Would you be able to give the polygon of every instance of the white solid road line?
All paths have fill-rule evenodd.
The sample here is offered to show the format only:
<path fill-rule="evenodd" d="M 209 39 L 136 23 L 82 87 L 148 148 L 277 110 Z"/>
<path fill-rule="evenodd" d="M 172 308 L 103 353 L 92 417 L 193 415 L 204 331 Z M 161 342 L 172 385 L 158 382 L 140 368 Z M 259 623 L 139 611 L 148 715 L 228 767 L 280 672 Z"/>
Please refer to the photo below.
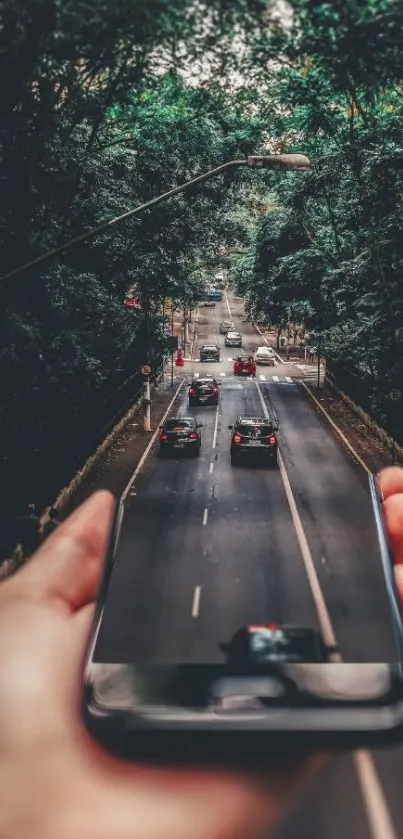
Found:
<path fill-rule="evenodd" d="M 353 756 L 372 839 L 398 839 L 392 822 L 387 803 L 375 765 L 371 755 L 366 751 L 357 751 Z M 325 643 L 331 646 L 337 645 L 335 634 L 319 582 L 311 552 L 306 538 L 284 462 L 279 451 L 279 463 L 280 471 L 283 481 L 307 576 L 318 615 L 319 622 Z M 257 381 L 256 385 L 265 415 L 268 419 L 269 414 L 265 401 Z M 332 654 L 332 660 L 341 662 L 343 658 L 338 654 Z"/>
<path fill-rule="evenodd" d="M 139 462 L 123 492 L 121 497 L 121 501 L 124 502 L 136 478 L 143 467 L 154 444 L 159 433 L 159 427 L 157 427 L 152 436 L 150 441 L 145 450 Z M 160 424 L 163 424 L 167 418 L 178 395 L 183 385 L 185 380 L 182 379 L 172 398 L 164 415 L 163 416 Z"/>
<path fill-rule="evenodd" d="M 211 474 L 213 473 L 214 467 L 214 462 L 212 462 L 211 464 L 210 462 L 209 473 Z"/>
<path fill-rule="evenodd" d="M 354 753 L 353 758 L 361 790 L 372 839 L 397 839 L 397 837 L 378 774 L 371 756 L 367 751 L 360 750 Z"/>
<path fill-rule="evenodd" d="M 207 525 L 208 517 L 208 508 L 205 508 L 203 516 L 203 526 L 205 526 Z"/>
<path fill-rule="evenodd" d="M 216 448 L 218 431 L 219 413 L 219 406 L 217 406 L 217 408 L 215 420 L 215 424 L 213 438 L 212 448 L 214 449 Z"/>
<path fill-rule="evenodd" d="M 314 562 L 302 524 L 286 469 L 280 451 L 278 451 L 278 461 L 287 499 L 290 509 L 307 576 L 316 609 L 321 630 L 325 643 L 330 646 L 336 646 L 337 643 L 334 631 L 317 575 Z M 258 382 L 256 384 L 262 406 L 266 419 L 271 418 Z M 336 661 L 341 661 L 340 654 L 332 654 L 332 659 Z"/>
<path fill-rule="evenodd" d="M 260 335 L 267 346 L 270 346 L 269 343 L 258 326 L 254 323 L 254 327 L 259 334 Z M 284 361 L 279 354 L 275 351 L 274 350 L 274 354 L 279 363 L 283 364 L 285 362 Z M 293 363 L 295 362 L 290 362 Z"/>
<path fill-rule="evenodd" d="M 192 607 L 192 618 L 197 618 L 199 614 L 200 601 L 201 591 L 201 586 L 196 586 L 194 590 L 193 600 Z"/>
<path fill-rule="evenodd" d="M 225 292 L 227 308 L 228 308 L 229 315 L 232 321 L 232 312 L 230 306 L 227 292 Z"/>
<path fill-rule="evenodd" d="M 319 402 L 316 398 L 312 392 L 301 379 L 300 383 L 308 393 L 322 413 L 323 413 L 329 423 L 334 429 L 351 452 L 355 458 L 369 476 L 371 474 L 371 470 L 367 466 L 360 456 L 357 453 L 351 444 L 346 437 Z"/>
<path fill-rule="evenodd" d="M 116 545 L 118 541 L 124 515 L 124 503 L 129 493 L 134 496 L 137 493 L 131 493 L 134 482 L 144 465 L 159 434 L 159 427 L 157 427 L 152 436 L 138 464 L 124 490 L 121 496 L 118 512 L 118 519 L 116 527 Z M 101 624 L 103 619 L 104 607 L 100 611 L 97 624 L 94 630 L 88 662 L 91 662 L 96 644 Z M 162 425 L 168 416 L 177 397 L 186 379 L 182 379 L 163 416 L 161 422 Z M 89 674 L 91 665 L 90 665 L 86 672 L 86 679 Z"/>

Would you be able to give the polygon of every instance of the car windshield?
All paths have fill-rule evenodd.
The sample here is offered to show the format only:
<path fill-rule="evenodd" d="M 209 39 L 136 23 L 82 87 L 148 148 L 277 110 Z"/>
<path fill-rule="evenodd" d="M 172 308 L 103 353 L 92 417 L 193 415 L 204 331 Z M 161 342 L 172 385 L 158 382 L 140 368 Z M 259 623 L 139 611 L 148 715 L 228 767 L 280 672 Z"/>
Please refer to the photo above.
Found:
<path fill-rule="evenodd" d="M 253 656 L 261 660 L 276 660 L 280 659 L 290 661 L 315 661 L 318 657 L 318 651 L 314 637 L 310 632 L 300 632 L 289 630 L 277 629 L 264 629 L 251 633 L 250 638 L 250 649 Z"/>
<path fill-rule="evenodd" d="M 185 419 L 181 418 L 179 419 L 171 419 L 166 421 L 165 428 L 168 432 L 169 431 L 180 429 L 186 429 L 190 428 L 194 426 L 194 421 L 191 419 Z"/>

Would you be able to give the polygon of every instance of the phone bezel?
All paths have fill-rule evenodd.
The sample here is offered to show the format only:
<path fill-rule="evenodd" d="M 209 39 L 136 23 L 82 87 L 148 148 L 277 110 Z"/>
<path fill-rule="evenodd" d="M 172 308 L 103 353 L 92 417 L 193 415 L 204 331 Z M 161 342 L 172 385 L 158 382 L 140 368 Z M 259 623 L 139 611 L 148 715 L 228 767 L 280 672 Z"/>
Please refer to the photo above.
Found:
<path fill-rule="evenodd" d="M 397 704 L 366 709 L 365 720 L 361 717 L 352 728 L 345 723 L 339 727 L 322 724 L 319 728 L 316 710 L 316 727 L 296 726 L 295 708 L 289 714 L 290 723 L 280 726 L 256 725 L 256 719 L 231 721 L 212 715 L 183 714 L 183 718 L 174 719 L 172 714 L 158 718 L 155 713 L 139 714 L 134 706 L 131 712 L 111 710 L 100 706 L 95 699 L 91 678 L 92 659 L 104 610 L 124 513 L 124 501 L 120 500 L 116 506 L 96 608 L 93 626 L 86 652 L 84 668 L 83 714 L 86 725 L 95 738 L 110 751 L 126 759 L 142 759 L 173 762 L 173 755 L 178 762 L 198 760 L 220 761 L 229 759 L 233 761 L 260 757 L 264 759 L 270 755 L 314 748 L 349 749 L 391 745 L 403 739 L 403 700 Z M 391 606 L 393 622 L 401 663 L 403 660 L 403 612 L 393 575 L 393 558 L 384 526 L 381 495 L 376 477 L 370 474 L 369 481 L 371 498 L 387 591 Z"/>

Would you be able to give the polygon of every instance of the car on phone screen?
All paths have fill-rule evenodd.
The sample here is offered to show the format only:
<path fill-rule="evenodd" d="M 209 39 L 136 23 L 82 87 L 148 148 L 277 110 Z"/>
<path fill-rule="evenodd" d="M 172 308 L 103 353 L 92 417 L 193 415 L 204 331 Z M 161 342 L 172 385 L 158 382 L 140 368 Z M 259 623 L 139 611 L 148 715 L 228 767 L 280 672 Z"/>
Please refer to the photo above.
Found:
<path fill-rule="evenodd" d="M 212 404 L 217 405 L 219 400 L 219 385 L 216 379 L 211 376 L 200 376 L 202 377 L 194 378 L 190 385 L 188 393 L 189 406 L 204 404 Z"/>
<path fill-rule="evenodd" d="M 203 426 L 196 421 L 194 417 L 174 417 L 166 420 L 164 424 L 160 427 L 160 435 L 159 440 L 161 457 L 186 452 L 196 457 L 200 455 L 201 441 L 201 433 L 199 429 Z"/>
<path fill-rule="evenodd" d="M 275 623 L 269 623 L 262 625 L 248 625 L 243 627 L 236 632 L 229 643 L 220 645 L 222 650 L 225 654 L 229 664 L 237 666 L 256 666 L 268 664 L 301 663 L 321 663 L 329 661 L 329 654 L 320 633 L 316 630 L 310 627 L 287 625 Z"/>
<path fill-rule="evenodd" d="M 199 355 L 200 359 L 200 362 L 210 362 L 208 361 L 216 362 L 220 362 L 220 349 L 217 345 L 213 344 L 204 344 L 200 349 Z"/>
<path fill-rule="evenodd" d="M 256 364 L 254 360 L 252 355 L 243 354 L 237 356 L 234 360 L 234 365 L 233 369 L 234 375 L 241 375 L 256 376 Z"/>
<path fill-rule="evenodd" d="M 277 464 L 278 446 L 278 442 L 276 434 L 277 428 L 271 420 L 261 417 L 239 416 L 233 425 L 227 426 L 231 432 L 230 455 L 231 465 L 235 466 L 247 458 L 266 463 Z"/>

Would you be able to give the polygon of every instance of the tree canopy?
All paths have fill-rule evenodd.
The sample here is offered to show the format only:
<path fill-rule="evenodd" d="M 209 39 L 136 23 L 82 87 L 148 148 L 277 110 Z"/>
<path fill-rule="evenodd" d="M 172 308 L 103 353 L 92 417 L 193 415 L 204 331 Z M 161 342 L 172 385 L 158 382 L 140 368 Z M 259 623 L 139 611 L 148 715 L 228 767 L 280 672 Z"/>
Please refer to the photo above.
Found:
<path fill-rule="evenodd" d="M 403 181 L 402 109 L 403 99 L 403 68 L 401 57 L 402 4 L 391 0 L 368 0 L 364 5 L 352 2 L 318 3 L 308 0 L 295 0 L 292 27 L 263 34 L 254 47 L 256 76 L 270 103 L 272 139 L 278 150 L 291 151 L 297 148 L 312 157 L 313 169 L 305 175 L 279 178 L 273 192 L 273 211 L 255 224 L 248 255 L 235 267 L 238 284 L 247 297 L 251 311 L 264 313 L 275 322 L 302 321 L 321 340 L 330 370 L 347 366 L 366 379 L 370 405 L 383 421 L 387 421 L 388 393 L 403 384 L 403 256 L 402 219 Z M 279 59 L 273 62 L 274 49 Z"/>
<path fill-rule="evenodd" d="M 366 0 L 366 4 L 296 0 L 290 5 L 263 0 L 96 0 L 3 0 L 0 36 L 0 229 L 1 275 L 75 236 L 227 160 L 260 151 L 300 151 L 312 157 L 311 173 L 230 172 L 191 190 L 38 267 L 1 284 L 2 307 L 0 408 L 2 416 L 0 458 L 10 511 L 31 498 L 46 502 L 83 460 L 129 390 L 138 387 L 138 370 L 148 353 L 158 362 L 162 350 L 160 324 L 162 301 L 169 296 L 185 307 L 192 306 L 206 277 L 215 270 L 224 247 L 228 266 L 252 313 L 262 313 L 279 325 L 298 320 L 321 337 L 329 368 L 346 365 L 366 379 L 372 407 L 381 418 L 387 416 L 387 393 L 403 383 L 402 105 L 403 73 L 400 54 L 403 8 L 398 0 Z M 143 298 L 143 309 L 129 311 L 122 303 L 129 288 Z"/>

